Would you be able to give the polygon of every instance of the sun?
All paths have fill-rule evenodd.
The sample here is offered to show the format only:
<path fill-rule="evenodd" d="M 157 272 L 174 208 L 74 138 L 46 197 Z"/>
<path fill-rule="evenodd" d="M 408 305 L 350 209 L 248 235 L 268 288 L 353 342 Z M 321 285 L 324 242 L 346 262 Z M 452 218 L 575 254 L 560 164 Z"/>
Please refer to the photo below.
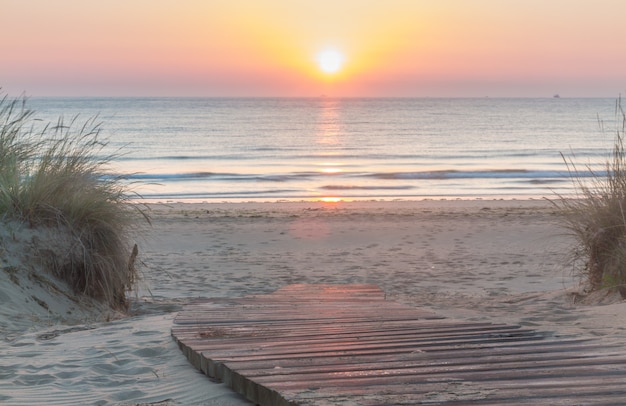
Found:
<path fill-rule="evenodd" d="M 341 68 L 343 64 L 344 60 L 343 56 L 339 51 L 332 49 L 328 49 L 319 53 L 317 59 L 320 69 L 324 72 L 329 74 L 338 72 Z"/>

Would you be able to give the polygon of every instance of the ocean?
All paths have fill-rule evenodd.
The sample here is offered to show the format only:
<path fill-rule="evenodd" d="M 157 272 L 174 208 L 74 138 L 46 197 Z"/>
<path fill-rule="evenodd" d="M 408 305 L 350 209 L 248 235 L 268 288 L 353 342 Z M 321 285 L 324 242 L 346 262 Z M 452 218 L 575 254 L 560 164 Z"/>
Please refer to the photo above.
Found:
<path fill-rule="evenodd" d="M 613 148 L 616 126 L 616 99 L 604 98 L 476 98 L 472 99 L 418 98 L 309 98 L 30 98 L 27 104 L 43 122 L 78 116 L 79 123 L 95 115 L 102 124 L 102 136 L 109 140 L 108 151 L 120 153 L 110 168 L 115 174 L 125 176 L 135 192 L 150 201 L 206 201 L 210 202 L 332 200 L 381 200 L 443 198 L 539 198 L 572 193 L 573 187 L 562 154 L 575 162 L 584 177 L 588 165 L 601 171 Z"/>

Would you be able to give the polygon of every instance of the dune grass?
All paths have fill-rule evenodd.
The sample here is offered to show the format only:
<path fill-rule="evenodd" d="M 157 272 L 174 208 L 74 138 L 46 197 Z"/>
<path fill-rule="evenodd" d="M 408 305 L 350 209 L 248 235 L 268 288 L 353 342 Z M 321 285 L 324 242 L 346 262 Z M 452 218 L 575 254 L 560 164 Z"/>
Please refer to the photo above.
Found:
<path fill-rule="evenodd" d="M 75 118 L 67 123 L 61 118 L 55 123 L 44 125 L 35 120 L 33 111 L 27 108 L 25 98 L 11 100 L 5 96 L 0 101 L 0 218 L 6 221 L 19 221 L 29 227 L 52 227 L 57 229 L 60 240 L 67 239 L 63 252 L 55 252 L 46 262 L 52 272 L 69 284 L 76 293 L 81 293 L 105 302 L 115 309 L 127 308 L 126 292 L 133 288 L 137 276 L 133 262 L 129 263 L 132 248 L 129 233 L 140 217 L 135 206 L 129 203 L 129 191 L 120 178 L 106 174 L 113 155 L 102 155 L 107 143 L 100 140 L 100 126 L 96 119 L 90 119 L 80 125 Z"/>
<path fill-rule="evenodd" d="M 563 157 L 576 190 L 576 196 L 560 197 L 554 202 L 563 214 L 568 228 L 576 238 L 577 244 L 574 250 L 574 262 L 579 264 L 577 271 L 586 283 L 588 290 L 618 289 L 622 297 L 626 297 L 626 153 L 624 145 L 624 138 L 626 134 L 626 115 L 622 107 L 621 99 L 617 100 L 616 107 L 616 123 L 614 146 L 611 154 L 605 163 L 603 171 L 594 170 L 590 165 L 585 165 L 585 171 L 592 174 L 591 178 L 583 176 L 571 157 Z"/>

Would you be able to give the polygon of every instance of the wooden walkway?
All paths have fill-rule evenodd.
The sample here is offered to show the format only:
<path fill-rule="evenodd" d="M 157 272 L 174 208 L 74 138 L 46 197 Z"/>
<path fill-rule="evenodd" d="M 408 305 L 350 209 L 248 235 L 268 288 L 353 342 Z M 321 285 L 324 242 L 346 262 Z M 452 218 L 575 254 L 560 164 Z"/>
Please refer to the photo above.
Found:
<path fill-rule="evenodd" d="M 411 405 L 416 404 L 445 405 L 626 405 L 626 349 L 608 348 L 593 340 L 556 338 L 514 325 L 450 321 L 429 312 L 386 300 L 382 291 L 373 285 L 290 285 L 271 294 L 231 299 L 207 299 L 188 306 L 175 318 L 172 335 L 191 363 L 210 377 L 223 381 L 235 391 L 260 405 Z"/>

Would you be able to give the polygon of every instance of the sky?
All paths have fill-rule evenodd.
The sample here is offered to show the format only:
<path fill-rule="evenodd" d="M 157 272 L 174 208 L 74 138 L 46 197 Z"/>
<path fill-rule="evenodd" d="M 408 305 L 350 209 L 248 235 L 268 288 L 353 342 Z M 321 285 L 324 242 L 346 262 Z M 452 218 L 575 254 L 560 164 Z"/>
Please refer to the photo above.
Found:
<path fill-rule="evenodd" d="M 0 0 L 0 86 L 5 94 L 36 96 L 161 96 L 252 97 L 315 97 L 322 95 L 345 97 L 548 97 L 616 97 L 626 91 L 626 0 L 96 0 Z M 320 66 L 320 52 L 335 51 L 337 70 L 329 73 Z"/>

